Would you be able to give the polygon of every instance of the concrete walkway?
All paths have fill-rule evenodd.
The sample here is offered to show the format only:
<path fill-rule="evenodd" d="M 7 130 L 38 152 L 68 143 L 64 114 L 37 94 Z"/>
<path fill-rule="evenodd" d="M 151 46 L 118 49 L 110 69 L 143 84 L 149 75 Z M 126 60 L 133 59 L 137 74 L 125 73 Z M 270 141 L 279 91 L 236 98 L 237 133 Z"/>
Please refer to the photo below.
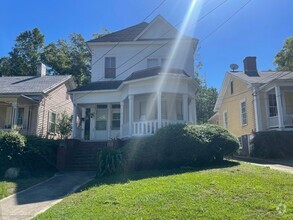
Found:
<path fill-rule="evenodd" d="M 293 174 L 293 161 L 274 160 L 269 160 L 257 158 L 241 157 L 237 157 L 239 156 L 232 158 L 237 161 L 242 161 L 250 163 L 255 165 L 268 167 L 275 170 L 278 170 L 291 173 Z"/>
<path fill-rule="evenodd" d="M 94 178 L 95 173 L 91 172 L 71 172 L 73 173 L 58 174 L 51 178 L 26 190 L 0 200 L 0 220 L 9 220 L 13 219 L 22 220 L 30 219 L 34 217 L 38 214 L 46 210 L 55 204 L 61 201 L 63 197 L 73 192 L 82 185 Z"/>

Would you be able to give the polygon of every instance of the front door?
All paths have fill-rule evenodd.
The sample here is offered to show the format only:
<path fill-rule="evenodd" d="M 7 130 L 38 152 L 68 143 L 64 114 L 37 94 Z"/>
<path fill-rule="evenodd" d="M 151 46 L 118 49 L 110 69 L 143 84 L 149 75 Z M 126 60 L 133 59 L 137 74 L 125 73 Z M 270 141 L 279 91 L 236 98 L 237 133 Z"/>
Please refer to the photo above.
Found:
<path fill-rule="evenodd" d="M 90 128 L 91 114 L 91 110 L 90 108 L 86 108 L 85 115 L 85 124 L 84 135 L 84 139 L 86 140 L 90 140 Z"/>

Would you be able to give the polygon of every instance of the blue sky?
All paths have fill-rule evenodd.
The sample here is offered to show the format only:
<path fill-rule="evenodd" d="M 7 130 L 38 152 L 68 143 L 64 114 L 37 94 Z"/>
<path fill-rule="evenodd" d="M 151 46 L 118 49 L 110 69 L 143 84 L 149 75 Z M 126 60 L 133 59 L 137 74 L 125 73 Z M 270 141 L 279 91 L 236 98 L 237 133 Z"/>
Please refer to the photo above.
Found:
<path fill-rule="evenodd" d="M 52 0 L 48 1 L 26 0 L 1 0 L 0 7 L 0 56 L 6 56 L 11 49 L 18 34 L 23 31 L 38 27 L 45 36 L 47 43 L 61 39 L 66 39 L 70 33 L 81 33 L 86 40 L 91 39 L 93 33 L 102 32 L 102 28 L 107 28 L 112 32 L 141 22 L 152 10 L 158 6 L 161 0 L 109 0 L 105 1 L 97 0 Z M 201 72 L 206 78 L 208 86 L 213 86 L 219 89 L 226 71 L 231 63 L 237 63 L 241 71 L 243 68 L 243 60 L 245 56 L 257 56 L 258 70 L 274 69 L 273 61 L 275 55 L 282 47 L 284 40 L 288 37 L 293 35 L 293 17 L 292 13 L 293 5 L 293 0 L 251 0 L 249 4 L 217 31 L 199 45 L 198 57 L 203 64 Z M 227 0 L 224 4 L 195 26 L 190 26 L 187 33 L 200 40 L 206 37 L 243 5 L 249 0 Z M 162 6 L 145 21 L 150 21 L 159 13 L 174 25 L 182 21 L 190 5 L 191 0 L 166 0 Z M 197 16 L 201 17 L 225 0 L 198 0 L 194 12 L 190 18 L 190 23 L 196 22 Z"/>

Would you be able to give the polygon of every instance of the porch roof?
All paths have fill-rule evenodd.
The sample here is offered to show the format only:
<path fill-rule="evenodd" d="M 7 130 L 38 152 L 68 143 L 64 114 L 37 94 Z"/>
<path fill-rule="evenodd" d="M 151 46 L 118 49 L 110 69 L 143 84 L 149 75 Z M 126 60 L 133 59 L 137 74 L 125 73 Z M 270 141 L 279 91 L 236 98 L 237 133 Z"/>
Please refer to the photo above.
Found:
<path fill-rule="evenodd" d="M 98 90 L 109 90 L 116 89 L 121 85 L 123 81 L 121 80 L 111 80 L 107 81 L 99 81 L 87 84 L 83 86 L 82 86 L 70 91 L 71 92 L 85 91 Z"/>

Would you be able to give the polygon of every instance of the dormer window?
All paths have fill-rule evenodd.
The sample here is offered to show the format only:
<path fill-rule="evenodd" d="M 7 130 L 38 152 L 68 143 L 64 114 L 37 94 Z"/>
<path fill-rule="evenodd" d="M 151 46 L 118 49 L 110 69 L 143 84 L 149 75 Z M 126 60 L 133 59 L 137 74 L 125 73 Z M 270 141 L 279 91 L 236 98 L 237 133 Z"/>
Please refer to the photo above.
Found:
<path fill-rule="evenodd" d="M 231 96 L 234 92 L 234 88 L 233 81 L 230 82 L 230 86 Z"/>
<path fill-rule="evenodd" d="M 155 58 L 149 58 L 151 59 L 147 59 L 147 68 L 150 68 L 159 66 L 159 59 Z"/>
<path fill-rule="evenodd" d="M 105 78 L 115 78 L 116 76 L 116 58 L 114 57 L 105 57 Z"/>

